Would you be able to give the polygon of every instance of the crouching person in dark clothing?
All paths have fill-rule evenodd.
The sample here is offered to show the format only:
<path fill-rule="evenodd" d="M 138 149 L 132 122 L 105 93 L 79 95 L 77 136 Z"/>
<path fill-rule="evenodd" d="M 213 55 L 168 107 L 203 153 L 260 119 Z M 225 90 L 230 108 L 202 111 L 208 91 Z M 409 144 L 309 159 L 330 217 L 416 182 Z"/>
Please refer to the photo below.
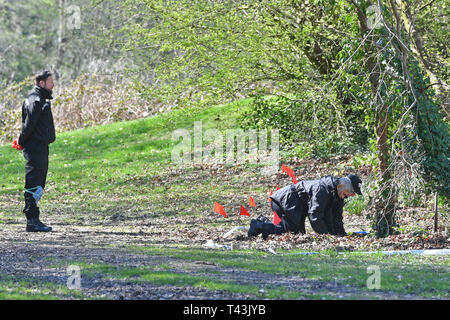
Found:
<path fill-rule="evenodd" d="M 23 211 L 27 219 L 26 232 L 47 232 L 53 229 L 47 226 L 40 221 L 39 217 L 40 213 L 37 205 L 43 193 L 45 187 L 48 168 L 49 144 L 55 141 L 55 130 L 51 108 L 52 90 L 54 86 L 52 74 L 48 71 L 42 71 L 36 75 L 35 81 L 36 85 L 29 94 L 22 106 L 22 129 L 17 143 L 23 148 L 23 154 L 26 160 L 25 171 L 25 206 Z"/>
<path fill-rule="evenodd" d="M 271 208 L 280 217 L 281 221 L 278 225 L 275 225 L 263 216 L 251 220 L 248 236 L 251 237 L 261 234 L 264 240 L 271 234 L 281 234 L 286 232 L 305 233 L 305 221 L 307 216 L 314 231 L 320 234 L 328 234 L 341 236 L 345 236 L 346 234 L 343 224 L 343 212 L 344 200 L 348 197 L 355 196 L 355 193 L 361 195 L 360 184 L 362 181 L 355 175 L 351 174 L 346 177 L 341 178 L 330 176 L 323 177 L 319 180 L 306 180 L 287 186 L 276 191 L 271 197 Z"/>

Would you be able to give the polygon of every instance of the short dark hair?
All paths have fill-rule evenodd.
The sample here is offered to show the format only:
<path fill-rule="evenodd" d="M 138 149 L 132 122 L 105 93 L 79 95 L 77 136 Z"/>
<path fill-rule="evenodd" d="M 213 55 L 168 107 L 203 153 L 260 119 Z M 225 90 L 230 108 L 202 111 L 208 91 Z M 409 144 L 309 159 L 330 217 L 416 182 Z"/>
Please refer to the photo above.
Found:
<path fill-rule="evenodd" d="M 39 72 L 38 72 L 35 77 L 35 81 L 36 85 L 38 85 L 40 81 L 45 81 L 53 74 L 49 71 L 47 70 L 43 70 Z"/>

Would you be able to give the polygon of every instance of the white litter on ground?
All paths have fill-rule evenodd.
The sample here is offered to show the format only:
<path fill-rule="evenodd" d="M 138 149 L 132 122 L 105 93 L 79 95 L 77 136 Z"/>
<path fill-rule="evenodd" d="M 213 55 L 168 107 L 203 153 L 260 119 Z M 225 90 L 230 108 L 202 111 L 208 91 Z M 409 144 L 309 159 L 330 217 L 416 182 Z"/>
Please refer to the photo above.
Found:
<path fill-rule="evenodd" d="M 203 244 L 204 247 L 213 248 L 223 248 L 228 250 L 232 250 L 232 247 L 227 245 L 223 245 L 214 243 L 213 240 L 209 239 L 205 244 Z"/>
<path fill-rule="evenodd" d="M 222 237 L 227 238 L 236 231 L 239 230 L 246 230 L 247 232 L 248 228 L 249 227 L 241 226 L 237 226 L 233 228 L 225 234 L 224 235 L 224 236 Z"/>

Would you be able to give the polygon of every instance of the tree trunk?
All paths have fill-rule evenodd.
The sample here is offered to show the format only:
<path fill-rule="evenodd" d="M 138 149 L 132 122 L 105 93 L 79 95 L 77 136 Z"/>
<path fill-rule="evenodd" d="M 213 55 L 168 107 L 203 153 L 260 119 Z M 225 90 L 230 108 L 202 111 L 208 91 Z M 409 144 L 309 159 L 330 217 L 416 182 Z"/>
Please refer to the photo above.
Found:
<path fill-rule="evenodd" d="M 62 63 L 64 55 L 64 41 L 65 41 L 64 37 L 65 19 L 64 12 L 65 0 L 59 0 L 58 6 L 59 18 L 58 40 L 57 55 L 56 59 L 55 68 L 56 77 L 59 78 L 60 76 L 60 70 Z"/>
<path fill-rule="evenodd" d="M 393 191 L 392 176 L 389 167 L 389 150 L 387 142 L 388 138 L 388 117 L 389 111 L 387 105 L 381 102 L 381 106 L 376 112 L 375 131 L 377 140 L 376 143 L 378 152 L 379 168 L 379 185 L 377 199 L 375 199 L 375 205 L 376 215 L 375 213 L 376 231 L 377 237 L 385 237 L 393 233 L 393 229 L 395 212 L 395 192 Z"/>
<path fill-rule="evenodd" d="M 375 213 L 374 217 L 374 221 L 377 237 L 385 237 L 392 234 L 393 230 L 395 211 L 395 202 L 396 204 L 395 193 L 392 189 L 392 178 L 389 166 L 390 157 L 388 143 L 389 107 L 384 101 L 383 92 L 380 81 L 380 67 L 373 54 L 376 49 L 374 41 L 369 41 L 365 48 L 365 52 L 371 88 L 376 107 L 375 114 L 375 128 L 377 155 L 379 163 L 378 172 L 378 193 L 373 201 Z M 365 38 L 367 34 L 370 30 L 368 26 L 368 19 L 366 14 L 361 7 L 354 0 L 348 0 L 355 6 L 359 23 L 361 40 Z"/>

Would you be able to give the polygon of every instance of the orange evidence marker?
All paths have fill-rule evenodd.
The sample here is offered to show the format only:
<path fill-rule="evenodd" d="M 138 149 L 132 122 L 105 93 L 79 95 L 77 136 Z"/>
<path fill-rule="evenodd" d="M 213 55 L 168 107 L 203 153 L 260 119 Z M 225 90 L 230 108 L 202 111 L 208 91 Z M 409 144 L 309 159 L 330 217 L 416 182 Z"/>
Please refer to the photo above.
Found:
<path fill-rule="evenodd" d="M 273 200 L 269 197 L 273 195 L 273 191 L 270 191 L 268 201 L 270 202 Z"/>
<path fill-rule="evenodd" d="M 281 221 L 281 220 L 275 211 L 273 212 L 274 214 L 273 219 L 273 223 L 274 225 L 278 225 Z"/>
<path fill-rule="evenodd" d="M 216 202 L 214 204 L 214 210 L 215 212 L 220 214 L 226 218 L 228 218 L 223 206 Z"/>
<path fill-rule="evenodd" d="M 249 212 L 247 211 L 245 207 L 241 205 L 240 208 L 240 215 L 250 216 Z"/>

